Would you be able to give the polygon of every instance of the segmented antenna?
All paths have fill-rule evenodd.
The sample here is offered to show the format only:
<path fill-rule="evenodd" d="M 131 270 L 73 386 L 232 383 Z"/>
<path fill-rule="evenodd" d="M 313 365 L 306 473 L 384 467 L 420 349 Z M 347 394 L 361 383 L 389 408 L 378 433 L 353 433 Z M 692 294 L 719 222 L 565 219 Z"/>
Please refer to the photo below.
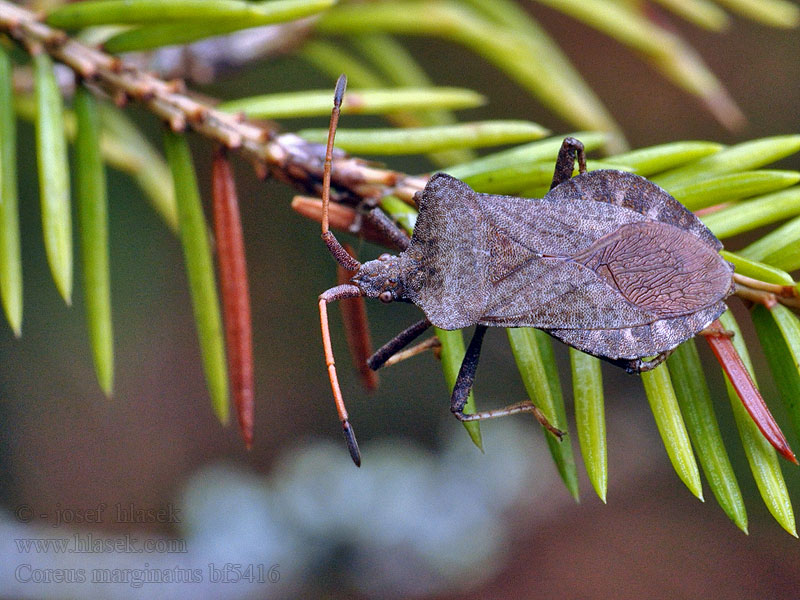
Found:
<path fill-rule="evenodd" d="M 342 246 L 329 229 L 329 218 L 328 214 L 330 197 L 331 164 L 335 134 L 338 123 L 341 105 L 347 82 L 347 77 L 343 73 L 337 81 L 334 97 L 334 106 L 332 110 L 324 162 L 322 196 L 323 207 L 322 222 L 322 238 L 335 260 L 344 268 L 350 271 L 357 271 L 362 264 L 352 257 Z"/>
<path fill-rule="evenodd" d="M 361 456 L 343 399 L 337 376 L 331 342 L 327 308 L 330 302 L 364 295 L 360 288 L 352 284 L 343 284 L 323 292 L 319 297 L 318 302 L 325 360 L 332 391 L 338 414 L 351 458 L 358 467 L 361 463 Z M 346 85 L 346 77 L 343 73 L 338 79 L 334 99 L 334 106 L 332 111 L 324 163 L 322 197 L 323 202 L 322 237 L 332 255 L 341 266 L 350 271 L 356 271 L 361 267 L 361 263 L 351 256 L 338 241 L 329 229 L 328 211 L 330 196 L 331 165 L 334 139 L 342 101 Z"/>

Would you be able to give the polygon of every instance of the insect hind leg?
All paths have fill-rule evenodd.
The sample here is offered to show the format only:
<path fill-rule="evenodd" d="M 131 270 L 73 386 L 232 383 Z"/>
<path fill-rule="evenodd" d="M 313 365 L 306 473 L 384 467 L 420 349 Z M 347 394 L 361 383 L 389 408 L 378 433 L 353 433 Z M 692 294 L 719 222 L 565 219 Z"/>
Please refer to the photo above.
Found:
<path fill-rule="evenodd" d="M 464 422 L 477 421 L 501 417 L 524 412 L 530 412 L 544 427 L 561 440 L 566 433 L 550 424 L 543 412 L 530 401 L 524 401 L 501 408 L 468 414 L 463 413 L 471 388 L 472 389 L 483 340 L 487 327 L 478 324 L 474 333 L 462 363 L 451 397 L 451 411 L 458 420 Z"/>
<path fill-rule="evenodd" d="M 662 363 L 676 350 L 674 348 L 661 353 L 650 359 L 645 359 L 641 358 L 635 359 L 613 359 L 606 357 L 598 357 L 614 365 L 623 368 L 628 374 L 636 374 L 653 370 Z"/>

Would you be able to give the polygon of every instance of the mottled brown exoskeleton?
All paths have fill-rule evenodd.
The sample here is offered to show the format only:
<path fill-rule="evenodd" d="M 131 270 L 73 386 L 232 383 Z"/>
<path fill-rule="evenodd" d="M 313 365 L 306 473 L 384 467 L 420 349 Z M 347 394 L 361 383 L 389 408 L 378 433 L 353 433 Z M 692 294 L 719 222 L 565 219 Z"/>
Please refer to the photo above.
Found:
<path fill-rule="evenodd" d="M 441 173 L 432 176 L 423 191 L 414 196 L 420 212 L 409 246 L 397 256 L 383 255 L 362 265 L 345 252 L 328 228 L 327 210 L 333 137 L 346 80 L 342 77 L 337 84 L 323 183 L 323 238 L 338 263 L 355 273 L 350 283 L 329 289 L 319 297 L 325 354 L 333 392 L 352 458 L 359 465 L 360 458 L 336 377 L 327 320 L 328 302 L 359 296 L 415 303 L 426 316 L 378 350 L 367 363 L 375 370 L 432 325 L 447 330 L 476 326 L 451 396 L 451 411 L 460 421 L 479 420 L 528 411 L 556 433 L 530 401 L 499 409 L 464 415 L 463 410 L 472 386 L 486 327 L 536 327 L 569 345 L 635 373 L 650 370 L 662 362 L 676 346 L 703 330 L 727 308 L 723 301 L 733 290 L 733 267 L 718 255 L 722 245 L 698 218 L 658 186 L 637 175 L 615 170 L 586 171 L 584 148 L 580 141 L 566 137 L 559 153 L 550 192 L 541 200 L 477 193 L 462 181 Z M 572 178 L 576 155 L 580 174 Z"/>

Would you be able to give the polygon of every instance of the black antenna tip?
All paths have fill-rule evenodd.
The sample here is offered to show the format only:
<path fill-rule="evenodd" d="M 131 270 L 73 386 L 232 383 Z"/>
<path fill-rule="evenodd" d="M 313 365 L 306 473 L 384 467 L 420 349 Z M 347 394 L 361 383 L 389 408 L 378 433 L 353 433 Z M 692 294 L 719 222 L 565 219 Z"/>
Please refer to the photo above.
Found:
<path fill-rule="evenodd" d="M 349 452 L 353 461 L 357 467 L 361 467 L 361 457 L 358 445 L 352 428 L 349 421 L 342 421 L 343 431 Z"/>
<path fill-rule="evenodd" d="M 341 74 L 337 80 L 334 98 L 334 105 L 338 107 L 341 105 L 342 99 L 345 92 L 346 87 L 347 83 L 347 78 L 345 74 Z"/>

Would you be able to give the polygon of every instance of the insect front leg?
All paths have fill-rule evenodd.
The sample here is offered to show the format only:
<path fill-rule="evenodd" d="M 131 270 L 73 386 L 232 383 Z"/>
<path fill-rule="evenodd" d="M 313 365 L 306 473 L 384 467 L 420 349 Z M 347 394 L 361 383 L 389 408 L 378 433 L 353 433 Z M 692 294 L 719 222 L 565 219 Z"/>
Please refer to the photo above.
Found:
<path fill-rule="evenodd" d="M 501 408 L 469 414 L 463 412 L 471 389 L 472 389 L 483 340 L 487 327 L 478 324 L 464 358 L 451 397 L 451 411 L 459 421 L 476 421 L 506 416 L 523 412 L 529 412 L 549 431 L 562 440 L 565 433 L 552 425 L 539 408 L 529 401 L 524 401 Z"/>
<path fill-rule="evenodd" d="M 584 145 L 578 139 L 571 137 L 566 137 L 563 142 L 557 157 L 553 179 L 550 188 L 551 190 L 561 183 L 570 179 L 574 170 L 575 156 L 577 155 L 579 166 L 579 173 L 582 174 L 587 172 Z"/>
<path fill-rule="evenodd" d="M 407 233 L 396 224 L 384 211 L 377 207 L 370 209 L 364 217 L 374 228 L 379 235 L 384 236 L 383 244 L 404 252 L 408 247 L 410 243 L 410 238 Z"/>

